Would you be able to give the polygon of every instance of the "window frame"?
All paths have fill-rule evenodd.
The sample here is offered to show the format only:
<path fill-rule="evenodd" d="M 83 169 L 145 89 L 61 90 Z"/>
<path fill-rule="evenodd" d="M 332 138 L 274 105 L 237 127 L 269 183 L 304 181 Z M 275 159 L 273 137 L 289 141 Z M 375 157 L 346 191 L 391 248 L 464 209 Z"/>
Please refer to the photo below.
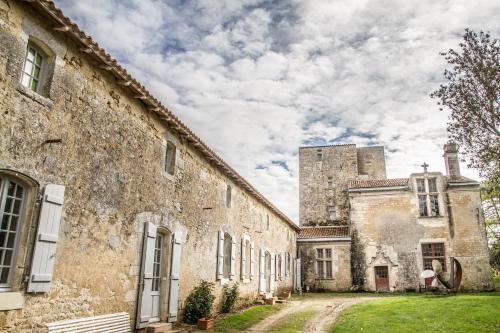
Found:
<path fill-rule="evenodd" d="M 168 174 L 174 176 L 175 174 L 176 165 L 177 159 L 176 157 L 177 153 L 177 147 L 173 141 L 169 140 L 167 140 L 165 150 L 165 162 L 164 171 Z"/>
<path fill-rule="evenodd" d="M 337 210 L 335 205 L 332 205 L 327 207 L 328 219 L 331 221 L 336 221 L 338 219 L 337 214 Z M 332 211 L 333 213 L 334 218 L 332 218 Z"/>
<path fill-rule="evenodd" d="M 443 217 L 443 213 L 442 208 L 440 202 L 440 195 L 438 186 L 437 177 L 427 177 L 423 177 L 416 178 L 416 188 L 418 209 L 418 213 L 419 217 Z M 431 188 L 430 183 L 434 184 L 433 191 L 430 191 Z M 430 198 L 436 198 L 434 200 Z M 434 212 L 437 210 L 436 214 Z"/>
<path fill-rule="evenodd" d="M 320 248 L 315 248 L 315 269 L 316 279 L 327 280 L 333 280 L 333 248 L 329 247 L 322 247 Z M 328 267 L 328 263 L 331 265 Z M 327 255 L 329 252 L 329 256 Z"/>
<path fill-rule="evenodd" d="M 422 264 L 423 270 L 430 269 L 432 270 L 432 260 L 436 260 L 440 261 L 444 272 L 448 271 L 447 270 L 446 265 L 446 247 L 444 242 L 424 242 L 426 243 L 421 243 L 422 259 Z M 424 246 L 428 246 L 426 245 L 430 245 L 431 255 L 424 255 Z M 442 247 L 442 255 L 440 256 L 436 255 L 436 245 L 441 245 Z M 426 266 L 426 260 L 430 260 L 430 267 Z"/>
<path fill-rule="evenodd" d="M 225 197 L 225 204 L 226 208 L 231 208 L 232 194 L 232 189 L 231 185 L 227 184 L 226 188 Z"/>
<path fill-rule="evenodd" d="M 40 95 L 43 84 L 43 80 L 45 79 L 44 74 L 49 58 L 49 56 L 37 45 L 30 40 L 27 45 L 22 70 L 20 81 L 21 85 L 27 89 Z M 35 52 L 34 55 L 33 61 L 28 60 L 28 56 L 30 53 L 30 48 Z M 26 68 L 27 62 L 32 63 L 32 67 L 30 73 L 26 73 Z M 38 69 L 38 77 L 35 79 L 34 73 L 36 66 Z M 28 85 L 24 85 L 24 80 L 25 76 L 29 78 Z M 36 80 L 36 88 L 33 90 L 32 85 L 33 80 Z M 41 60 L 39 65 L 36 64 L 37 54 Z"/>
<path fill-rule="evenodd" d="M 24 219 L 26 212 L 26 208 L 29 192 L 28 194 L 29 188 L 23 183 L 4 175 L 0 175 L 0 228 L 3 223 L 3 219 L 5 215 L 5 206 L 8 194 L 8 183 L 15 183 L 17 192 L 17 185 L 23 189 L 23 195 L 21 199 L 21 204 L 19 205 L 18 218 L 14 239 L 14 243 L 11 249 L 11 261 L 9 266 L 3 266 L 4 254 L 0 256 L 0 262 L 2 262 L 2 267 L 8 267 L 9 270 L 6 282 L 4 283 L 0 283 L 0 292 L 11 291 L 14 286 L 14 277 L 16 273 L 17 263 L 17 259 L 19 248 L 21 235 L 23 231 Z M 7 245 L 8 238 L 8 234 L 11 233 L 10 228 L 10 218 L 9 221 L 9 227 L 6 231 L 7 234 L 3 244 Z M 10 249 L 9 248 L 1 246 L 4 250 Z M 2 273 L 3 269 L 0 269 L 0 274 Z M 11 205 L 16 206 L 13 202 Z"/>

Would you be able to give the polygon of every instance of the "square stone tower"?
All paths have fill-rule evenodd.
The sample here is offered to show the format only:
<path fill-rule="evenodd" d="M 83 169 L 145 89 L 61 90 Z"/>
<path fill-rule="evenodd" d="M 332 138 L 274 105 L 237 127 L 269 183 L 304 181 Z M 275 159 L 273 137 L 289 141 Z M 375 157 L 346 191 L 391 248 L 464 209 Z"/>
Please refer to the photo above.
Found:
<path fill-rule="evenodd" d="M 349 219 L 349 207 L 347 191 L 348 180 L 386 179 L 384 147 L 378 146 L 357 148 L 355 144 L 346 144 L 344 145 L 316 146 L 312 147 L 300 147 L 299 152 L 299 222 L 301 226 L 347 224 Z"/>

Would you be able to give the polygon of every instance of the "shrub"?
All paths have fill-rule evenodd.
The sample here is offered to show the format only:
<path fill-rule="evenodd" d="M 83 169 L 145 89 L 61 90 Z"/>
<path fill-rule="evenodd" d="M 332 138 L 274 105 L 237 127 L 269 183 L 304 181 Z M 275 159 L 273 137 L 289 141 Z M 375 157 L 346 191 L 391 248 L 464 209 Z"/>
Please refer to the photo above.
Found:
<path fill-rule="evenodd" d="M 236 281 L 231 287 L 229 284 L 224 285 L 223 289 L 222 302 L 222 312 L 224 313 L 228 313 L 232 311 L 233 310 L 237 300 L 238 300 L 239 294 L 239 285 Z"/>
<path fill-rule="evenodd" d="M 198 286 L 193 289 L 187 298 L 185 304 L 184 321 L 188 323 L 193 324 L 197 323 L 198 319 L 210 317 L 215 296 L 213 295 L 214 283 L 202 280 Z"/>

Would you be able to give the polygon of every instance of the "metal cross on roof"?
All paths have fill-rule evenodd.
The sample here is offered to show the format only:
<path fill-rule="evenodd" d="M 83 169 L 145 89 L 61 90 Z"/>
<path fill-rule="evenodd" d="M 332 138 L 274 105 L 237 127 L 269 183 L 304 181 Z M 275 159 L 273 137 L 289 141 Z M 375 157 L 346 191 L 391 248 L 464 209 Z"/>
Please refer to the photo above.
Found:
<path fill-rule="evenodd" d="M 430 166 L 425 162 L 420 166 L 424 168 L 424 173 L 427 173 L 428 172 L 427 168 Z"/>

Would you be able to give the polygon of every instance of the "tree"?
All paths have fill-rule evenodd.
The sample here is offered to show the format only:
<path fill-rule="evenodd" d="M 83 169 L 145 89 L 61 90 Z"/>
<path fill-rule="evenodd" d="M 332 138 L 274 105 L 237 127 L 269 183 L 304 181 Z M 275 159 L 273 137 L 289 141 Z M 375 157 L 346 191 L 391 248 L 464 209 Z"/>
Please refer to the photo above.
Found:
<path fill-rule="evenodd" d="M 434 98 L 439 99 L 440 111 L 445 107 L 451 111 L 447 129 L 451 140 L 459 144 L 469 161 L 468 166 L 477 168 L 482 176 L 489 180 L 489 182 L 496 185 L 500 183 L 500 114 L 499 110 L 500 96 L 500 41 L 496 39 L 491 39 L 488 33 L 481 32 L 478 34 L 466 28 L 463 40 L 459 45 L 462 50 L 458 51 L 451 49 L 445 53 L 441 53 L 452 67 L 443 72 L 447 82 L 430 95 Z"/>
<path fill-rule="evenodd" d="M 492 184 L 489 182 L 485 182 L 481 190 L 481 194 L 485 219 L 486 229 L 490 251 L 490 260 L 492 265 L 496 270 L 500 270 L 500 184 Z"/>

